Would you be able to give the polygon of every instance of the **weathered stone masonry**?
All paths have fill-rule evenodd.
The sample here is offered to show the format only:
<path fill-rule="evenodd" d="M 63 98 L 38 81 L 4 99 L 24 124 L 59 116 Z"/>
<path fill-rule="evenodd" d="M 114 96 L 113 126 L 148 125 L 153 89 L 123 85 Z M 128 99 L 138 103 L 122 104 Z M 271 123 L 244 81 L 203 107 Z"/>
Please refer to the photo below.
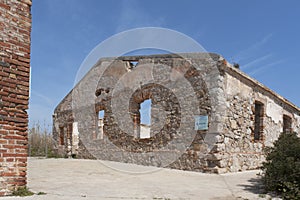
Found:
<path fill-rule="evenodd" d="M 53 136 L 57 143 L 57 149 L 60 154 L 67 156 L 75 156 L 85 158 L 93 158 L 147 165 L 160 166 L 186 170 L 221 173 L 257 169 L 264 159 L 263 147 L 272 145 L 282 131 L 300 131 L 300 109 L 231 65 L 223 58 L 216 54 L 192 53 L 188 54 L 174 55 L 133 56 L 114 58 L 102 58 L 73 89 L 56 108 L 53 117 Z M 147 99 L 152 99 L 150 138 L 140 138 L 140 104 Z M 208 116 L 208 130 L 194 131 L 194 115 Z M 180 157 L 175 160 L 165 160 L 176 152 L 176 146 L 171 146 L 174 140 L 184 143 L 190 142 Z M 196 100 L 196 104 L 192 99 L 192 95 L 183 91 L 185 102 L 178 93 L 184 80 L 192 86 Z M 127 110 L 130 114 L 123 125 L 117 119 L 127 116 L 121 110 Z M 104 110 L 104 119 L 98 119 L 98 111 Z M 194 111 L 184 113 L 184 106 L 192 107 Z M 114 102 L 119 102 L 119 112 L 113 109 Z M 132 90 L 127 85 L 141 84 L 138 88 Z M 161 65 L 169 66 L 171 70 L 161 71 Z M 176 77 L 174 71 L 180 72 L 185 76 L 181 78 Z M 190 131 L 194 133 L 192 141 L 188 141 Z M 99 131 L 98 120 L 105 125 Z M 154 82 L 146 82 L 150 75 Z M 147 66 L 152 66 L 151 70 L 147 72 Z M 171 85 L 175 88 L 164 87 Z M 144 71 L 138 72 L 143 67 Z M 125 125 L 125 129 L 119 128 Z"/>
<path fill-rule="evenodd" d="M 26 110 L 28 109 L 29 89 L 30 57 L 31 9 L 31 0 L 0 0 L 0 196 L 7 195 L 20 186 L 26 186 L 27 149 L 27 136 L 28 116 Z"/>

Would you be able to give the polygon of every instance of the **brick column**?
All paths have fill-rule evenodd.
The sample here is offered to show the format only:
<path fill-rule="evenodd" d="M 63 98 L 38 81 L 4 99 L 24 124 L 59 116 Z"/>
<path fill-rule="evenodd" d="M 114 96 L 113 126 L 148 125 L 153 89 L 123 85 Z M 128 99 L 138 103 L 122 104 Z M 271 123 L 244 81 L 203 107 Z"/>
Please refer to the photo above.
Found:
<path fill-rule="evenodd" d="M 27 154 L 28 115 L 27 114 L 29 95 L 30 51 L 31 16 L 31 0 L 0 0 L 0 196 L 11 194 L 11 192 L 21 186 L 26 186 Z"/>

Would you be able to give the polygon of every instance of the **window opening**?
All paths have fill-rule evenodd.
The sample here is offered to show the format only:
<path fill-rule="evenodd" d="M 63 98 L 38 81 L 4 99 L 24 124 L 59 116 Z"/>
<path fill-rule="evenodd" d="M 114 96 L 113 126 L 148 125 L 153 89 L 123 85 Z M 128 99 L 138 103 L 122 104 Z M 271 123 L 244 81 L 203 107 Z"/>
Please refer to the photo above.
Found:
<path fill-rule="evenodd" d="M 285 115 L 283 115 L 283 132 L 286 133 L 292 132 L 292 120 L 289 116 Z"/>
<path fill-rule="evenodd" d="M 257 141 L 262 139 L 263 129 L 263 123 L 264 109 L 264 105 L 262 103 L 258 102 L 256 102 L 255 105 L 255 121 L 254 136 L 254 140 Z"/>
<path fill-rule="evenodd" d="M 151 120 L 151 106 L 152 102 L 151 99 L 148 99 L 144 101 L 140 104 L 140 111 L 139 109 L 140 115 L 140 138 L 150 138 Z"/>
<path fill-rule="evenodd" d="M 100 110 L 98 113 L 98 133 L 96 139 L 103 139 L 104 131 L 104 116 L 105 112 L 104 110 Z"/>
<path fill-rule="evenodd" d="M 64 145 L 64 127 L 59 127 L 59 143 L 60 145 Z"/>

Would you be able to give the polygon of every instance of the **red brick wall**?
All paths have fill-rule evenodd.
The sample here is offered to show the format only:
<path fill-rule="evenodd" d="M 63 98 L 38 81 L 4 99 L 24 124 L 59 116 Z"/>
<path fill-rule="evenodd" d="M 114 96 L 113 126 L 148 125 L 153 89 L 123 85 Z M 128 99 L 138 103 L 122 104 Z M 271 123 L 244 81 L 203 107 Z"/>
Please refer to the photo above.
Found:
<path fill-rule="evenodd" d="M 30 56 L 30 44 L 31 22 L 31 0 L 0 0 L 0 196 L 7 195 L 13 190 L 20 186 L 26 186 L 27 152 L 27 142 L 28 116 L 26 110 L 28 109 L 29 91 Z"/>

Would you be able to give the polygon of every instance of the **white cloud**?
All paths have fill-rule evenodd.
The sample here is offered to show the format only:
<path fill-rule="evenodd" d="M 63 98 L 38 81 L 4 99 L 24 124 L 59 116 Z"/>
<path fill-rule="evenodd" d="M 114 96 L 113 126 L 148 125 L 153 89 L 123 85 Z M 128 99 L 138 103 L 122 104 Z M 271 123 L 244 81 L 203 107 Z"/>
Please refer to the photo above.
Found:
<path fill-rule="evenodd" d="M 239 52 L 235 55 L 234 54 L 233 58 L 236 62 L 240 62 L 244 60 L 248 59 L 255 54 L 256 54 L 257 50 L 259 50 L 261 48 L 272 38 L 273 34 L 271 33 L 270 33 L 263 38 L 247 48 Z"/>
<path fill-rule="evenodd" d="M 257 68 L 258 69 L 255 69 L 250 72 L 249 71 L 249 75 L 254 76 L 252 75 L 256 75 L 262 72 L 268 68 L 273 67 L 271 66 L 276 66 L 283 63 L 285 61 L 283 60 L 278 60 L 276 61 L 275 61 L 271 63 L 267 64 Z"/>
<path fill-rule="evenodd" d="M 270 67 L 278 65 L 284 62 L 285 61 L 280 59 L 278 60 L 274 60 L 274 57 L 272 53 L 268 52 L 264 52 L 264 46 L 266 46 L 270 41 L 273 35 L 271 32 L 270 34 L 268 34 L 260 40 L 255 43 L 247 48 L 239 52 L 234 56 L 234 60 L 240 64 L 244 62 L 245 63 L 246 61 L 246 64 L 241 65 L 241 69 L 246 71 L 250 75 L 252 76 L 261 73 Z"/>
<path fill-rule="evenodd" d="M 36 91 L 32 90 L 31 91 L 31 95 L 41 99 L 46 103 L 49 105 L 53 105 L 53 103 L 52 99 L 51 99 L 43 94 L 40 93 Z"/>
<path fill-rule="evenodd" d="M 53 113 L 52 107 L 45 106 L 40 104 L 33 104 L 29 106 L 31 107 L 30 108 L 28 112 L 29 116 L 29 127 L 31 127 L 36 123 L 40 123 L 38 124 L 45 125 L 47 128 L 48 126 L 51 127 L 52 125 L 52 114 L 50 113 Z"/>
<path fill-rule="evenodd" d="M 29 116 L 29 126 L 32 127 L 35 123 L 39 123 L 41 125 L 51 126 L 52 122 L 52 117 L 54 101 L 50 98 L 44 94 L 38 92 L 34 90 L 31 90 L 31 92 L 30 103 L 28 112 Z"/>
<path fill-rule="evenodd" d="M 255 66 L 255 65 L 260 63 L 272 57 L 272 54 L 268 54 L 264 56 L 263 56 L 253 60 L 254 61 L 249 62 L 246 64 L 241 66 L 242 69 L 244 70 L 251 67 Z"/>

